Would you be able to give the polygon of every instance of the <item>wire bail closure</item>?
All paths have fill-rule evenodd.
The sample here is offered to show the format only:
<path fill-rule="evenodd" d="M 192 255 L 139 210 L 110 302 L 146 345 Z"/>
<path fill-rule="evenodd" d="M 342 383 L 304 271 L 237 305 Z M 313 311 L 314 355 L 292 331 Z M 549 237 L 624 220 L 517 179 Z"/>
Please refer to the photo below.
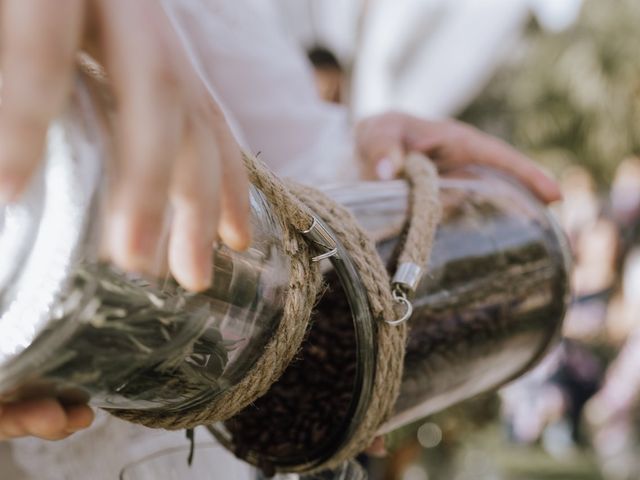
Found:
<path fill-rule="evenodd" d="M 330 232 L 326 228 L 318 219 L 314 214 L 312 217 L 312 225 L 307 230 L 299 232 L 319 250 L 324 252 L 312 258 L 313 263 L 338 255 L 337 243 Z"/>
<path fill-rule="evenodd" d="M 399 318 L 395 320 L 386 320 L 386 323 L 392 326 L 398 326 L 402 324 L 408 320 L 412 316 L 413 312 L 413 304 L 407 299 L 407 294 L 400 286 L 396 284 L 392 291 L 392 295 L 395 302 L 401 305 L 405 308 L 404 314 Z"/>
<path fill-rule="evenodd" d="M 404 312 L 397 320 L 385 320 L 386 323 L 392 326 L 398 326 L 410 319 L 413 313 L 413 305 L 408 298 L 409 294 L 415 291 L 422 276 L 423 270 L 419 265 L 411 262 L 404 262 L 399 265 L 391 282 L 392 291 L 392 295 L 395 302 L 404 308 Z M 315 215 L 312 218 L 312 225 L 306 230 L 300 233 L 322 253 L 312 258 L 312 262 L 318 262 L 322 260 L 337 256 L 338 252 L 337 244 L 332 235 Z"/>

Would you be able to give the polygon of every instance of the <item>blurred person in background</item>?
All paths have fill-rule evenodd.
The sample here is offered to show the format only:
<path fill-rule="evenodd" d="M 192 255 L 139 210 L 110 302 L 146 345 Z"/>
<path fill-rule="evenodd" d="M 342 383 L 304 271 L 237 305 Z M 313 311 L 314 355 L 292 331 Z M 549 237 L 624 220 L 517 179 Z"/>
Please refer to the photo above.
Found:
<path fill-rule="evenodd" d="M 515 442 L 530 445 L 541 441 L 544 448 L 552 455 L 562 457 L 577 446 L 584 445 L 588 439 L 581 430 L 582 414 L 587 403 L 600 387 L 603 371 L 603 367 L 600 361 L 586 346 L 571 340 L 564 340 L 538 367 L 513 384 L 502 389 L 500 393 L 503 402 L 502 413 L 506 423 L 509 438 Z"/>
<path fill-rule="evenodd" d="M 616 169 L 611 187 L 610 196 L 610 205 L 612 217 L 616 222 L 623 235 L 623 252 L 627 251 L 640 242 L 640 158 L 634 156 L 624 159 Z"/>
<path fill-rule="evenodd" d="M 582 432 L 592 435 L 605 478 L 640 478 L 640 466 L 637 461 L 640 442 L 638 415 L 640 404 L 636 401 L 638 378 L 639 291 L 635 287 L 635 249 L 639 244 L 638 214 L 640 207 L 640 148 L 639 95 L 640 63 L 637 50 L 639 36 L 640 4 L 635 0 L 586 0 L 575 27 L 554 36 L 535 25 L 529 25 L 520 51 L 509 60 L 493 79 L 489 87 L 461 117 L 484 129 L 501 135 L 561 174 L 564 200 L 559 214 L 576 254 L 576 296 L 565 322 L 564 334 L 586 346 L 607 368 L 601 393 L 596 393 L 586 411 L 593 427 Z M 592 450 L 584 449 L 586 457 Z"/>
<path fill-rule="evenodd" d="M 640 473 L 640 459 L 638 452 L 640 441 L 640 431 L 637 426 L 640 419 L 640 372 L 638 368 L 640 361 L 640 327 L 637 316 L 640 311 L 640 247 L 635 246 L 626 258 L 623 273 L 623 309 L 623 313 L 634 317 L 635 325 L 619 353 L 608 369 L 603 387 L 589 403 L 587 411 L 587 420 L 590 428 L 594 446 L 606 477 L 617 480 L 629 480 L 637 478 Z"/>
<path fill-rule="evenodd" d="M 390 178 L 401 170 L 401 164 L 390 161 L 408 150 L 418 150 L 430 155 L 442 170 L 474 163 L 492 166 L 514 175 L 545 203 L 559 199 L 558 186 L 525 157 L 498 140 L 456 122 L 432 122 L 401 113 L 384 115 L 361 122 L 354 137 L 345 109 L 321 101 L 315 92 L 311 69 L 278 28 L 272 13 L 263 1 L 253 0 L 231 3 L 220 0 L 193 0 L 131 3 L 107 2 L 110 14 L 101 16 L 102 30 L 115 33 L 102 39 L 107 52 L 107 72 L 114 82 L 126 71 L 128 82 L 115 85 L 120 113 L 153 107 L 151 114 L 115 119 L 126 140 L 149 134 L 153 121 L 172 120 L 170 113 L 193 107 L 193 98 L 187 95 L 165 97 L 161 91 L 150 99 L 145 81 L 156 81 L 154 66 L 140 60 L 171 58 L 167 75 L 179 72 L 176 87 L 194 87 L 200 101 L 217 106 L 212 124 L 195 116 L 189 125 L 196 128 L 203 147 L 198 153 L 218 151 L 219 170 L 195 169 L 209 189 L 209 180 L 226 179 L 229 158 L 238 158 L 240 145 L 261 153 L 262 159 L 281 175 L 312 184 L 363 177 Z M 71 412 L 53 400 L 4 405 L 0 408 L 0 437 L 14 441 L 0 444 L 0 468 L 14 480 L 42 478 L 42 471 L 63 478 L 114 478 L 125 463 L 164 447 L 185 442 L 181 432 L 152 431 L 100 414 L 93 428 L 54 444 L 31 438 L 16 440 L 26 435 L 59 440 L 89 425 L 92 415 L 85 407 L 74 406 L 85 417 L 76 423 Z M 25 76 L 23 94 L 34 79 L 42 82 L 52 74 L 64 89 L 41 92 L 43 101 L 48 102 L 47 93 L 58 95 L 51 103 L 26 105 L 36 109 L 47 106 L 36 130 L 23 132 L 42 141 L 49 122 L 63 107 L 79 45 L 67 30 L 65 20 L 32 2 L 17 0 L 2 3 L 18 10 L 3 10 L 3 35 L 15 35 L 3 43 L 5 80 L 13 69 Z M 174 148 L 162 149 L 163 144 L 174 137 L 156 133 L 147 140 L 130 151 L 154 162 L 137 167 L 136 178 L 148 181 L 147 176 L 159 172 L 164 181 L 165 172 L 151 153 L 162 151 L 167 162 L 173 161 Z M 48 56 L 28 56 L 31 69 L 23 67 L 25 42 L 31 48 L 66 48 L 60 64 L 48 62 Z M 49 28 L 38 31 L 43 37 L 24 37 L 21 28 L 24 21 Z M 220 235 L 241 248 L 246 239 L 231 227 Z M 135 28 L 137 14 L 153 19 L 151 31 Z M 9 116 L 0 121 L 0 137 L 15 126 Z M 83 28 L 83 16 L 75 16 L 78 38 Z M 194 238 L 205 251 L 212 245 L 198 237 L 197 230 Z M 25 106 L 16 102 L 12 101 L 14 113 L 23 114 Z M 26 148 L 20 141 L 32 137 L 14 137 L 14 148 Z M 124 42 L 132 39 L 143 43 L 124 50 Z M 37 164 L 38 151 L 33 149 L 33 167 Z M 173 260 L 173 269 L 184 267 L 183 263 Z M 141 227 L 146 239 L 154 234 Z M 138 207 L 126 201 L 122 208 Z M 57 43 L 58 35 L 70 42 Z M 230 202 L 227 209 L 243 204 Z M 138 270 L 125 262 L 123 268 Z M 215 205 L 216 198 L 204 197 Z M 246 191 L 238 186 L 236 195 Z M 162 203 L 150 207 L 164 209 Z M 143 44 L 148 51 L 136 50 Z M 5 183 L 14 178 L 4 175 Z M 8 57 L 17 63 L 5 63 Z M 172 105 L 178 110 L 164 110 Z M 25 171 L 22 180 L 29 180 Z"/>
<path fill-rule="evenodd" d="M 357 119 L 391 110 L 399 110 L 426 118 L 446 118 L 458 114 L 482 91 L 498 67 L 513 50 L 532 15 L 549 31 L 559 31 L 571 25 L 579 13 L 582 0 L 419 0 L 337 0 L 329 2 L 322 0 L 272 0 L 277 7 L 285 28 L 301 47 L 307 50 L 318 45 L 334 53 L 350 77 L 347 100 L 353 116 Z"/>

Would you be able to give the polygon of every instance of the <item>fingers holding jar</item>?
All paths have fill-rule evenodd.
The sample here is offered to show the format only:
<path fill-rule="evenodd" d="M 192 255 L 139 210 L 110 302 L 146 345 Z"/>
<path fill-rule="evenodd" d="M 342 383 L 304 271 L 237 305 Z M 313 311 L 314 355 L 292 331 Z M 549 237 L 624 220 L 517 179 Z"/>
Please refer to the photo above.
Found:
<path fill-rule="evenodd" d="M 153 0 L 65 0 L 57 3 L 44 0 L 3 0 L 0 4 L 3 82 L 0 115 L 0 202 L 9 203 L 18 200 L 42 160 L 49 124 L 61 113 L 68 98 L 80 45 L 87 47 L 105 65 L 116 106 L 112 116 L 115 136 L 114 154 L 109 166 L 111 182 L 105 254 L 118 266 L 127 271 L 158 275 L 168 263 L 175 279 L 187 289 L 197 291 L 206 289 L 211 281 L 211 251 L 217 237 L 235 249 L 245 249 L 250 242 L 248 184 L 240 152 L 220 108 L 200 80 L 160 3 Z"/>
<path fill-rule="evenodd" d="M 523 154 L 502 141 L 465 124 L 455 121 L 430 121 L 402 113 L 390 112 L 362 120 L 356 127 L 356 145 L 365 178 L 386 180 L 396 177 L 402 170 L 402 158 L 406 152 L 413 151 L 424 153 L 433 161 L 441 172 L 466 166 L 475 165 L 494 168 L 519 180 L 540 200 L 545 203 L 551 203 L 561 198 L 559 186 L 541 167 Z"/>
<path fill-rule="evenodd" d="M 53 399 L 38 399 L 0 405 L 0 441 L 13 439 L 28 436 L 32 436 L 47 440 L 59 440 L 67 437 L 76 432 L 89 427 L 93 423 L 94 413 L 91 408 L 85 405 L 74 405 L 66 406 Z"/>

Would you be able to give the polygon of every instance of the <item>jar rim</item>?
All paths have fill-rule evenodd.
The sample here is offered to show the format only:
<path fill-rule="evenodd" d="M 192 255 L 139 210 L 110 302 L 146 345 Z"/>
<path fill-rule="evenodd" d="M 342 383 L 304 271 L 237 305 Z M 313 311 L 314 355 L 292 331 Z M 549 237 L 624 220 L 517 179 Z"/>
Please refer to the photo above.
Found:
<path fill-rule="evenodd" d="M 356 365 L 352 398 L 349 408 L 345 413 L 339 430 L 332 432 L 329 439 L 315 450 L 302 455 L 287 457 L 266 457 L 250 450 L 244 458 L 251 463 L 258 466 L 266 460 L 278 470 L 297 473 L 309 471 L 331 459 L 352 438 L 367 412 L 372 396 L 377 364 L 377 346 L 376 342 L 377 326 L 372 314 L 364 284 L 349 254 L 330 227 L 316 216 L 316 220 L 332 236 L 338 252 L 328 259 L 336 273 L 350 307 L 356 342 Z M 233 440 L 222 422 L 206 427 L 225 447 L 233 451 L 234 446 Z"/>

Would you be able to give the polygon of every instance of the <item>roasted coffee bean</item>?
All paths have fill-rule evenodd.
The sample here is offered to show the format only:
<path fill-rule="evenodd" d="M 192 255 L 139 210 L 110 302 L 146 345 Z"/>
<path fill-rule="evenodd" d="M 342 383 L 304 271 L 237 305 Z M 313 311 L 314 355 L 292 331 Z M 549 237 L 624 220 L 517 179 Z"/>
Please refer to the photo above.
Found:
<path fill-rule="evenodd" d="M 417 290 L 413 314 L 409 322 L 409 336 L 405 354 L 403 383 L 395 408 L 404 411 L 432 398 L 475 383 L 479 365 L 488 365 L 495 354 L 509 349 L 520 352 L 522 343 L 510 341 L 530 333 L 533 347 L 548 341 L 549 321 L 553 325 L 563 312 L 566 281 L 560 251 L 551 251 L 547 239 L 554 234 L 535 222 L 517 217 L 519 213 L 502 212 L 482 196 L 475 198 L 471 194 L 462 201 L 446 205 L 442 226 L 438 232 L 446 241 L 436 241 L 429 272 L 422 280 Z M 308 335 L 296 359 L 265 395 L 226 424 L 234 442 L 261 458 L 283 463 L 317 459 L 344 440 L 339 437 L 351 420 L 349 416 L 357 370 L 356 341 L 351 311 L 335 274 L 326 275 L 328 287 L 313 316 Z M 397 261 L 399 236 L 378 244 L 378 250 L 392 271 Z"/>
<path fill-rule="evenodd" d="M 310 330 L 298 356 L 268 393 L 227 423 L 227 428 L 233 436 L 233 441 L 246 447 L 242 453 L 252 451 L 267 458 L 283 458 L 301 456 L 312 456 L 310 452 L 321 451 L 346 422 L 353 395 L 356 366 L 356 339 L 349 306 L 335 274 L 330 273 L 327 278 L 330 287 L 321 299 L 313 316 Z M 257 436 L 252 433 L 257 430 L 262 432 Z"/>

